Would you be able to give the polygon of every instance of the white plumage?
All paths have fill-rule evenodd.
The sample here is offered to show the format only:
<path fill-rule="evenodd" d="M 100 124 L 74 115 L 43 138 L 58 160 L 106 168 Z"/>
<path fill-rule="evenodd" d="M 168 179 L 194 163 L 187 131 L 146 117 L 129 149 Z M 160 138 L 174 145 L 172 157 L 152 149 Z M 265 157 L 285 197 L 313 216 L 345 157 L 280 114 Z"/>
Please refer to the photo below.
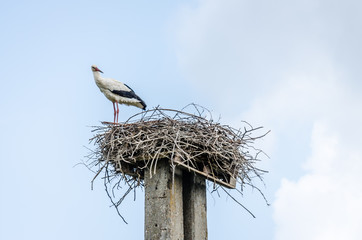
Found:
<path fill-rule="evenodd" d="M 103 78 L 100 73 L 103 73 L 97 66 L 93 65 L 91 67 L 94 77 L 96 84 L 99 88 L 102 93 L 113 103 L 114 113 L 114 122 L 118 122 L 118 116 L 119 112 L 118 103 L 122 104 L 135 106 L 144 110 L 146 109 L 146 104 L 130 87 L 125 84 L 114 79 L 108 78 Z"/>

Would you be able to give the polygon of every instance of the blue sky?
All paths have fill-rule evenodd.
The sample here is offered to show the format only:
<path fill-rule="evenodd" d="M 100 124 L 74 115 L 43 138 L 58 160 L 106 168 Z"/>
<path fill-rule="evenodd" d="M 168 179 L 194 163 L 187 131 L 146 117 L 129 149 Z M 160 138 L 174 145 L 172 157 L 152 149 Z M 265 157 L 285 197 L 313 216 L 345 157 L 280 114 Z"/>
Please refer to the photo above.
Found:
<path fill-rule="evenodd" d="M 361 239 L 362 193 L 361 180 L 362 161 L 361 140 L 362 104 L 361 89 L 362 31 L 361 2 L 352 0 L 342 1 L 311 0 L 301 1 L 247 1 L 192 0 L 186 1 L 63 1 L 59 2 L 39 1 L 10 1 L 2 3 L 0 11 L 0 57 L 2 92 L 0 96 L 1 123 L 0 216 L 0 239 L 95 239 L 116 238 L 143 239 L 143 192 L 138 190 L 136 202 L 130 198 L 123 204 L 122 213 L 130 224 L 126 226 L 111 207 L 100 180 L 90 191 L 90 184 L 93 174 L 81 166 L 74 167 L 87 153 L 88 140 L 92 135 L 90 127 L 113 119 L 113 105 L 97 90 L 90 68 L 91 64 L 97 64 L 106 77 L 116 78 L 130 85 L 146 102 L 149 107 L 160 106 L 179 109 L 192 102 L 200 104 L 211 110 L 215 116 L 221 116 L 221 122 L 239 127 L 241 119 L 273 131 L 256 145 L 269 154 L 259 166 L 269 171 L 265 178 L 265 186 L 261 186 L 272 206 L 267 206 L 257 192 L 247 188 L 241 201 L 258 217 L 254 219 L 228 197 L 208 195 L 208 217 L 209 239 Z M 135 108 L 120 106 L 120 121 L 140 111 Z"/>

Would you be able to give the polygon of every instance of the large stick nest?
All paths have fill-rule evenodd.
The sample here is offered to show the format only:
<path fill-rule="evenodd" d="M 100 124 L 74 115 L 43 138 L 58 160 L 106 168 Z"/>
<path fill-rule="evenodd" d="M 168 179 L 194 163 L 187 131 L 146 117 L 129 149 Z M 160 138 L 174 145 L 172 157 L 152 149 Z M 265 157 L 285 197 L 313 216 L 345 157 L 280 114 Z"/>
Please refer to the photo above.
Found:
<path fill-rule="evenodd" d="M 95 127 L 96 135 L 89 140 L 96 145 L 96 149 L 91 156 L 92 162 L 90 167 L 99 166 L 95 178 L 103 171 L 105 172 L 105 183 L 107 192 L 111 199 L 115 197 L 114 190 L 120 188 L 122 182 L 127 184 L 129 188 L 125 195 L 119 200 L 112 202 L 117 208 L 127 194 L 134 188 L 143 184 L 143 178 L 147 168 L 150 174 L 155 174 L 157 163 L 160 159 L 168 159 L 173 170 L 178 166 L 201 175 L 219 185 L 234 188 L 236 182 L 241 183 L 241 190 L 245 184 L 253 186 L 251 182 L 252 178 L 261 176 L 264 171 L 256 168 L 255 164 L 261 151 L 256 149 L 253 145 L 255 140 L 265 136 L 265 134 L 254 136 L 255 131 L 261 128 L 254 128 L 245 121 L 243 129 L 236 129 L 213 121 L 211 114 L 208 110 L 192 103 L 193 113 L 169 109 L 155 108 L 133 116 L 123 123 L 117 124 L 103 123 L 103 126 Z"/>

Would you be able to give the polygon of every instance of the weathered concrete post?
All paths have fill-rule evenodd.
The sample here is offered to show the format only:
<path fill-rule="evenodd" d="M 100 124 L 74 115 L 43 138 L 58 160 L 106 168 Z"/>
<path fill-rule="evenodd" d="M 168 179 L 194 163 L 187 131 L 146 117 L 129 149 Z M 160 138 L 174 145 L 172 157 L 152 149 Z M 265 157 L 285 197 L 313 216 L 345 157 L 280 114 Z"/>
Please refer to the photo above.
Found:
<path fill-rule="evenodd" d="M 145 240 L 184 240 L 183 214 L 182 185 L 182 172 L 180 169 L 176 169 L 173 180 L 172 172 L 169 163 L 167 159 L 161 159 L 157 161 L 156 174 L 152 173 L 152 179 L 149 172 L 154 170 L 147 170 L 144 177 L 145 185 Z"/>
<path fill-rule="evenodd" d="M 207 240 L 208 237 L 207 232 L 207 215 L 206 192 L 206 179 L 192 172 L 185 170 L 183 173 L 183 201 L 184 223 L 184 240 Z"/>
<path fill-rule="evenodd" d="M 175 169 L 174 177 L 168 159 L 162 159 L 157 162 L 156 173 L 152 172 L 152 177 L 150 177 L 150 170 L 146 171 L 144 176 L 145 186 L 145 240 L 207 240 L 207 222 L 206 187 L 205 178 L 187 170 L 181 171 L 180 167 Z"/>

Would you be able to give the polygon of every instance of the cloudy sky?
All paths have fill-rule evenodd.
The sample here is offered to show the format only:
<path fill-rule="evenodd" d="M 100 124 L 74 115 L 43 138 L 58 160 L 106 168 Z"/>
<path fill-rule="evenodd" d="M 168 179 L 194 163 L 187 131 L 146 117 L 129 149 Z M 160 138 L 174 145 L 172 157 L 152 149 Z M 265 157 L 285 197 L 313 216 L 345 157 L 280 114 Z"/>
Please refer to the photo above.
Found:
<path fill-rule="evenodd" d="M 90 184 L 93 174 L 81 166 L 73 166 L 83 160 L 88 151 L 88 139 L 92 137 L 91 127 L 113 119 L 112 105 L 97 89 L 89 66 L 96 63 L 106 77 L 112 77 L 127 83 L 144 99 L 149 107 L 160 106 L 179 109 L 192 102 L 205 106 L 225 124 L 238 127 L 243 119 L 256 126 L 263 126 L 272 132 L 256 145 L 269 153 L 258 166 L 270 172 L 264 177 L 265 185 L 260 185 L 272 206 L 267 206 L 257 191 L 246 189 L 240 201 L 256 215 L 256 220 L 226 196 L 208 195 L 208 217 L 209 239 L 270 239 L 281 240 L 294 239 L 313 240 L 362 239 L 362 176 L 362 152 L 361 148 L 362 96 L 362 47 L 362 2 L 354 0 L 254 1 L 241 0 L 137 1 L 55 1 L 7 1 L 0 9 L 0 65 L 2 70 L 0 104 L 1 115 L 0 222 L 0 239 L 143 239 L 144 205 L 143 192 L 138 190 L 136 200 L 128 199 L 120 210 L 130 224 L 124 224 L 110 205 L 100 180 L 90 191 Z M 122 106 L 120 110 L 120 120 L 125 120 L 140 110 Z"/>

